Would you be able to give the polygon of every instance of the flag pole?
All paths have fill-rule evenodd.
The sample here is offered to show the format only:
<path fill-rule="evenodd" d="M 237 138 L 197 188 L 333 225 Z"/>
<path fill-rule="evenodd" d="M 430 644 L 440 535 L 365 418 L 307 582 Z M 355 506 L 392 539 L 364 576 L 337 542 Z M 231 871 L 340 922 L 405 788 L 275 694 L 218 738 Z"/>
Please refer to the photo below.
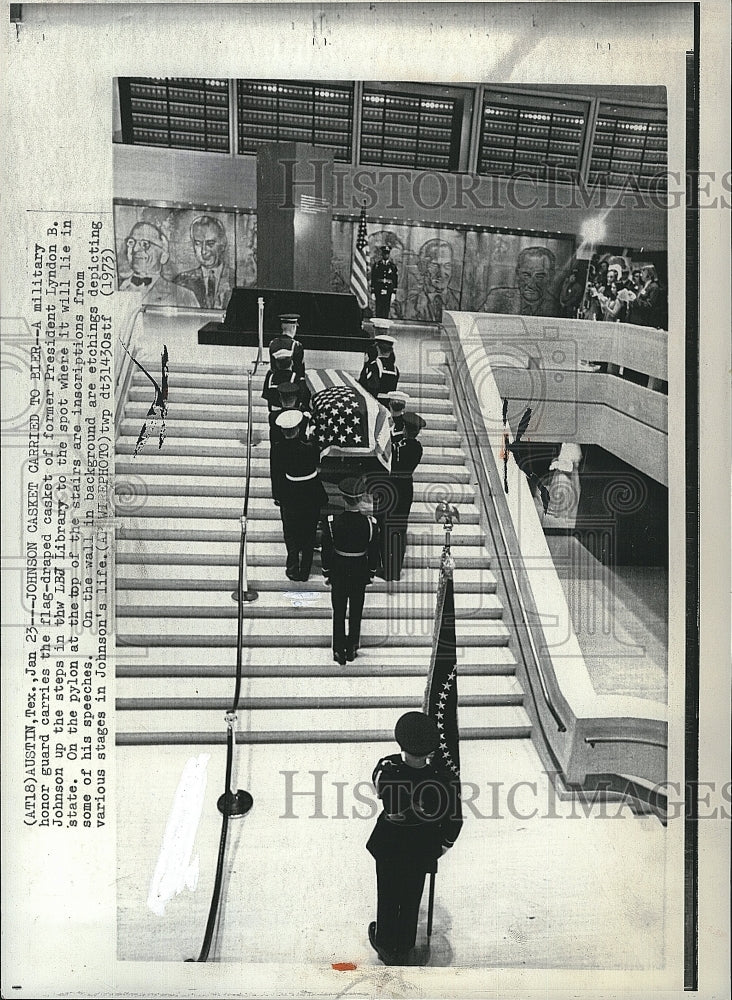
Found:
<path fill-rule="evenodd" d="M 456 506 L 443 501 L 436 505 L 435 514 L 435 520 L 443 525 L 445 535 L 440 567 L 440 588 L 438 592 L 438 605 L 439 603 L 439 595 L 443 593 L 444 580 L 453 575 L 454 561 L 451 555 L 451 534 L 455 522 L 459 522 L 459 513 Z M 435 885 L 435 877 L 438 869 L 430 873 L 428 910 L 427 921 L 427 941 L 429 947 L 433 926 Z M 436 620 L 432 656 L 433 662 L 437 649 L 439 624 Z M 427 707 L 425 702 L 425 712 Z"/>

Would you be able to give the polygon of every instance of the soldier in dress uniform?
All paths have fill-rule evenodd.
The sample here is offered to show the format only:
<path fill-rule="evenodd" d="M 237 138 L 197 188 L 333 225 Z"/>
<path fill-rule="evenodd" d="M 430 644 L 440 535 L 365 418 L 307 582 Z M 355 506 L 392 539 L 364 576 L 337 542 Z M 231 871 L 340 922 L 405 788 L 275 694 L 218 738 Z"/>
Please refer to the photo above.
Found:
<path fill-rule="evenodd" d="M 362 328 L 365 326 L 370 335 L 370 338 L 366 348 L 364 359 L 364 366 L 375 360 L 379 356 L 379 352 L 376 341 L 376 337 L 380 335 L 387 335 L 391 327 L 391 320 L 380 318 L 373 318 L 364 322 Z M 392 350 L 385 360 L 390 363 L 395 361 L 394 351 L 392 346 Z"/>
<path fill-rule="evenodd" d="M 359 510 L 364 494 L 362 483 L 349 477 L 340 484 L 340 492 L 344 498 L 345 508 L 342 513 L 328 516 L 323 523 L 321 558 L 325 583 L 331 586 L 331 600 L 333 612 L 333 635 L 332 639 L 333 657 L 341 665 L 354 660 L 358 653 L 365 589 L 372 581 L 379 562 L 379 538 L 375 519 Z M 344 624 L 348 613 L 348 634 Z"/>
<path fill-rule="evenodd" d="M 286 574 L 289 579 L 295 581 L 307 581 L 309 577 L 321 508 L 328 504 L 328 496 L 319 478 L 318 467 L 320 455 L 318 447 L 300 439 L 299 428 L 303 421 L 303 414 L 299 409 L 283 410 L 276 419 L 276 426 L 282 430 L 283 440 L 276 445 L 273 473 L 273 484 L 277 494 L 274 499 L 280 503 L 284 537 L 287 551 Z"/>
<path fill-rule="evenodd" d="M 377 892 L 377 919 L 368 926 L 369 941 L 385 965 L 407 964 L 408 952 L 415 946 L 420 903 L 426 874 L 437 870 L 437 861 L 456 841 L 462 826 L 459 783 L 446 769 L 430 762 L 429 757 L 440 745 L 439 731 L 434 718 L 413 710 L 401 716 L 396 725 L 394 734 L 402 752 L 384 757 L 377 764 L 371 778 L 384 808 L 366 845 L 376 862 Z"/>
<path fill-rule="evenodd" d="M 283 314 L 279 317 L 281 324 L 281 333 L 270 341 L 269 348 L 271 362 L 275 352 L 282 349 L 289 349 L 292 353 L 292 366 L 299 377 L 304 378 L 305 374 L 304 351 L 303 344 L 296 338 L 299 314 Z"/>
<path fill-rule="evenodd" d="M 414 496 L 413 474 L 423 455 L 423 446 L 417 439 L 418 434 L 425 425 L 423 418 L 416 413 L 403 411 L 395 416 L 392 408 L 394 423 L 392 434 L 392 458 L 391 475 L 396 494 L 396 502 L 393 514 L 388 523 L 388 537 L 386 543 L 385 579 L 400 580 L 406 549 L 409 517 Z"/>
<path fill-rule="evenodd" d="M 394 350 L 395 338 L 378 330 L 374 339 L 378 353 L 375 360 L 365 363 L 359 377 L 359 384 L 382 403 L 388 406 L 388 394 L 397 389 L 400 373 L 395 358 Z"/>
<path fill-rule="evenodd" d="M 293 352 L 292 347 L 283 346 L 270 353 L 270 369 L 266 372 L 263 386 L 262 397 L 267 403 L 270 415 L 274 408 L 279 406 L 279 395 L 275 380 L 283 371 L 291 378 L 295 375 L 293 364 Z"/>
<path fill-rule="evenodd" d="M 398 271 L 396 266 L 390 259 L 390 248 L 387 244 L 380 247 L 382 257 L 374 263 L 371 273 L 371 288 L 375 298 L 376 316 L 380 318 L 388 318 L 393 296 L 398 286 Z"/>
<path fill-rule="evenodd" d="M 269 422 L 270 448 L 270 476 L 272 497 L 276 506 L 280 506 L 280 497 L 284 472 L 279 454 L 280 446 L 285 439 L 282 430 L 277 424 L 277 419 L 282 412 L 289 410 L 297 410 L 303 413 L 303 419 L 298 428 L 298 437 L 304 441 L 308 441 L 313 429 L 311 419 L 310 402 L 311 394 L 303 379 L 298 379 L 292 371 L 280 371 L 273 375 L 273 389 L 278 398 L 278 403 L 270 405 Z"/>

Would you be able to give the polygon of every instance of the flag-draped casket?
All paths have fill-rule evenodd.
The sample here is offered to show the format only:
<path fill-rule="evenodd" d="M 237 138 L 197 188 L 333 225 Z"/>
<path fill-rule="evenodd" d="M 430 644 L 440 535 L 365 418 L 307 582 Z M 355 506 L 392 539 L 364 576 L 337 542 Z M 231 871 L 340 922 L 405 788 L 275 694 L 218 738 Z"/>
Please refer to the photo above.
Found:
<path fill-rule="evenodd" d="M 350 373 L 333 369 L 317 370 L 311 369 L 306 376 L 312 393 L 311 408 L 314 426 L 314 441 L 320 449 L 321 459 L 327 457 L 376 457 L 386 469 L 391 470 L 391 436 L 388 410 L 369 394 Z"/>

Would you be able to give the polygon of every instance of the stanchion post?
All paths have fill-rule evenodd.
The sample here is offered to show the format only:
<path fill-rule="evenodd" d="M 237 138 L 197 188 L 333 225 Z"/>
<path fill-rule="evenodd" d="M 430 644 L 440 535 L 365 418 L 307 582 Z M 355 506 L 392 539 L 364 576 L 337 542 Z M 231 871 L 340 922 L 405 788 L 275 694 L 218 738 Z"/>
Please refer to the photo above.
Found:
<path fill-rule="evenodd" d="M 228 734 L 232 746 L 231 759 L 231 774 L 227 791 L 220 796 L 217 802 L 217 806 L 220 812 L 230 817 L 243 817 L 250 811 L 253 805 L 253 798 L 249 792 L 234 788 L 234 776 L 236 760 L 236 725 L 237 717 L 235 711 L 229 711 L 225 716 Z"/>

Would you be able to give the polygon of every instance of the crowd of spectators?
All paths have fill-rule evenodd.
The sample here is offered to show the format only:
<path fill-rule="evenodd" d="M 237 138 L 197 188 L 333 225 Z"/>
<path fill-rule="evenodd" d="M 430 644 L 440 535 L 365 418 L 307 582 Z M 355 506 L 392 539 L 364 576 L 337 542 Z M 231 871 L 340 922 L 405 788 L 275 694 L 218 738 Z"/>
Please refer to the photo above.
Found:
<path fill-rule="evenodd" d="M 569 317 L 627 323 L 667 329 L 667 303 L 665 290 L 660 283 L 654 264 L 645 264 L 638 268 L 629 270 L 623 258 L 600 259 L 596 254 L 590 262 L 584 293 L 578 305 L 577 287 L 579 283 L 576 270 L 569 275 L 563 292 L 565 315 Z"/>

